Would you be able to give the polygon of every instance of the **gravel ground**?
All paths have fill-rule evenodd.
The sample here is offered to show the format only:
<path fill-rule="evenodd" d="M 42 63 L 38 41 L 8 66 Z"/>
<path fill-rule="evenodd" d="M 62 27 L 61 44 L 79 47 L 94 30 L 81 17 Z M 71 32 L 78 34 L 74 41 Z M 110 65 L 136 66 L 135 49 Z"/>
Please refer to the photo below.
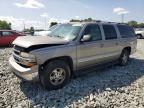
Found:
<path fill-rule="evenodd" d="M 1 48 L 0 51 L 0 108 L 7 108 L 5 107 L 12 108 L 33 108 L 57 107 L 61 108 L 66 107 L 75 107 L 73 108 L 80 107 L 87 107 L 108 108 L 144 108 L 144 40 L 138 40 L 138 44 L 137 53 L 131 56 L 131 59 L 128 66 L 125 67 L 115 66 L 101 70 L 99 70 L 96 72 L 91 73 L 72 80 L 67 86 L 60 90 L 54 91 L 47 91 L 41 87 L 40 83 L 35 83 L 23 82 L 10 72 L 9 73 L 8 63 L 8 59 L 10 55 L 11 49 L 12 48 Z"/>

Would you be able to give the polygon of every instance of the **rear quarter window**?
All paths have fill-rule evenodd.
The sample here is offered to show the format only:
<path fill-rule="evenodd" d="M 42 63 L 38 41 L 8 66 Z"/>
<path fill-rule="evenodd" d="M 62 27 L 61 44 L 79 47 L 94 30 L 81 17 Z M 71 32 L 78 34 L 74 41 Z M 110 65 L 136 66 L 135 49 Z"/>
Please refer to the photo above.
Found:
<path fill-rule="evenodd" d="M 123 38 L 135 37 L 135 33 L 133 28 L 129 26 L 125 25 L 119 25 L 117 26 L 121 36 Z"/>

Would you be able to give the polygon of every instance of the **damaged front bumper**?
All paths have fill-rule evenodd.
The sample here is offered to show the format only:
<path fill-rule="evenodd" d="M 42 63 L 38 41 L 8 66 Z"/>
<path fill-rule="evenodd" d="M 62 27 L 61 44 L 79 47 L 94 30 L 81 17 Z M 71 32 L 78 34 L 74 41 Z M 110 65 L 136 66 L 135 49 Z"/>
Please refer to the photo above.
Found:
<path fill-rule="evenodd" d="M 9 60 L 10 70 L 11 71 L 18 77 L 21 79 L 28 81 L 33 81 L 31 82 L 35 81 L 34 82 L 39 80 L 38 73 L 38 67 L 40 66 L 36 65 L 30 68 L 28 68 L 24 67 L 18 64 L 13 57 L 12 55 Z"/>

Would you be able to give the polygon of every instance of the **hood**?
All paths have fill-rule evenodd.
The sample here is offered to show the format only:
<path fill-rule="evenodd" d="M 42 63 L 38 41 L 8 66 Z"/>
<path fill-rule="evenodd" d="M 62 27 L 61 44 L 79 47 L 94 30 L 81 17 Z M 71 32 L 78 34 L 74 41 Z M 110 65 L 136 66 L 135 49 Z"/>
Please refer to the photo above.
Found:
<path fill-rule="evenodd" d="M 44 45 L 52 45 L 50 44 L 55 45 L 60 44 L 64 44 L 68 43 L 68 41 L 63 39 L 63 38 L 52 37 L 46 36 L 25 36 L 23 37 L 19 37 L 12 43 L 15 45 L 20 46 L 26 48 L 33 46 Z"/>

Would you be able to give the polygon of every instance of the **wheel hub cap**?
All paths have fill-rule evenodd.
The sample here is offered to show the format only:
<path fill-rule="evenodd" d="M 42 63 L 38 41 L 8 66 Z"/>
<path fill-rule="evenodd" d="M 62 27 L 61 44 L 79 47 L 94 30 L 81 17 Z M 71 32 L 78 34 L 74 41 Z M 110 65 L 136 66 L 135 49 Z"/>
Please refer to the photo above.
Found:
<path fill-rule="evenodd" d="M 66 74 L 64 69 L 60 68 L 56 68 L 58 69 L 55 69 L 51 72 L 50 77 L 50 82 L 54 85 L 58 85 L 62 83 L 63 83 L 63 82 L 65 78 L 65 74 Z"/>
<path fill-rule="evenodd" d="M 127 59 L 127 55 L 125 53 L 122 58 L 123 62 L 126 63 L 128 58 Z"/>

